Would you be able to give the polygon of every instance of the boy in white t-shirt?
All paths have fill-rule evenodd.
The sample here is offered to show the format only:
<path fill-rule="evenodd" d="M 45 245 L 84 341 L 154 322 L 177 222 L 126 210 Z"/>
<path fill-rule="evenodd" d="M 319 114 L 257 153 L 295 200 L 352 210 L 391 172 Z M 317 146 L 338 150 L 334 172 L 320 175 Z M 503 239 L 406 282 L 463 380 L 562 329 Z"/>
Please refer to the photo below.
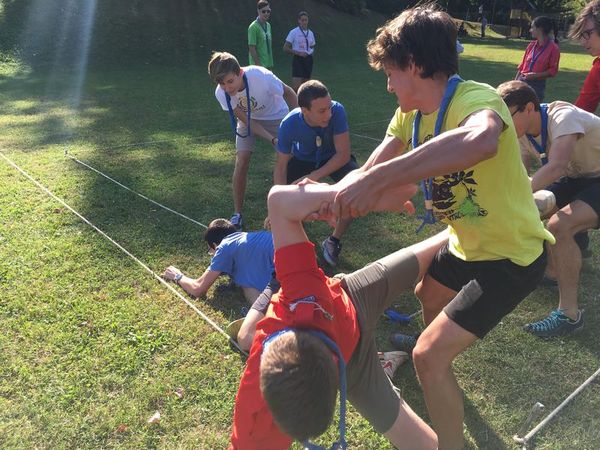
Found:
<path fill-rule="evenodd" d="M 283 49 L 285 52 L 293 55 L 292 66 L 292 88 L 297 92 L 300 85 L 311 78 L 313 66 L 313 58 L 314 48 L 316 44 L 314 33 L 308 27 L 309 16 L 307 12 L 301 11 L 298 15 L 298 27 L 291 30 L 286 38 Z"/>
<path fill-rule="evenodd" d="M 543 190 L 551 191 L 550 197 L 554 197 L 555 205 L 545 216 L 549 218 L 547 227 L 556 238 L 556 244 L 550 247 L 549 266 L 546 273 L 550 276 L 556 276 L 559 290 L 559 305 L 546 319 L 525 325 L 525 330 L 539 337 L 547 338 L 572 332 L 583 327 L 583 311 L 578 308 L 577 298 L 582 255 L 574 237 L 577 233 L 598 227 L 600 215 L 600 118 L 569 103 L 558 101 L 541 105 L 534 90 L 522 81 L 510 81 L 500 85 L 497 89 L 511 112 L 522 151 L 527 152 L 540 161 L 541 167 L 532 175 L 532 192 Z"/>
<path fill-rule="evenodd" d="M 267 69 L 257 66 L 240 67 L 237 58 L 226 52 L 213 52 L 208 65 L 208 72 L 212 80 L 218 84 L 215 95 L 222 108 L 229 113 L 233 130 L 236 136 L 236 159 L 232 182 L 233 186 L 234 214 L 230 220 L 239 231 L 242 227 L 242 211 L 250 159 L 253 151 L 256 135 L 276 146 L 279 123 L 291 109 L 297 107 L 297 98 L 295 92 Z"/>

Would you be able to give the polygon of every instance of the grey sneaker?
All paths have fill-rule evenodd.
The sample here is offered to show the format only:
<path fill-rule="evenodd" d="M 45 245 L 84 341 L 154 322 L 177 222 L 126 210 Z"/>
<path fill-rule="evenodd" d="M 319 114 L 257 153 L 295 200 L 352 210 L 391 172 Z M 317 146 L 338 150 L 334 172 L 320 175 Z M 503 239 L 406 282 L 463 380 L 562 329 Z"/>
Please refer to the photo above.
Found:
<path fill-rule="evenodd" d="M 578 315 L 576 320 L 573 320 L 566 316 L 560 308 L 555 310 L 551 311 L 548 317 L 537 322 L 527 324 L 522 328 L 526 331 L 540 338 L 550 338 L 571 333 L 582 328 L 584 324 L 583 316 L 584 310 L 579 310 Z"/>
<path fill-rule="evenodd" d="M 243 221 L 242 214 L 240 213 L 234 213 L 230 219 L 230 221 L 237 231 L 242 231 L 243 225 Z"/>
<path fill-rule="evenodd" d="M 333 266 L 337 266 L 339 257 L 342 248 L 341 243 L 337 244 L 329 237 L 323 241 L 321 245 L 323 252 L 323 256 L 327 263 Z"/>

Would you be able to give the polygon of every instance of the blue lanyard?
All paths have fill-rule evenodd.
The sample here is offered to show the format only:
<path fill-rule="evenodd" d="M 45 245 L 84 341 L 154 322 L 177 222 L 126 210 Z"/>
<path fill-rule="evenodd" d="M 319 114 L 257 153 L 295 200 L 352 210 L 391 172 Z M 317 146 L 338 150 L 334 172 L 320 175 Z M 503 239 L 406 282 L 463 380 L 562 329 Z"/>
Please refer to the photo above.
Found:
<path fill-rule="evenodd" d="M 527 133 L 527 137 L 539 154 L 541 159 L 542 165 L 548 164 L 548 157 L 546 151 L 547 144 L 548 128 L 548 104 L 542 103 L 544 104 L 540 104 L 541 124 L 541 145 L 537 142 L 533 136 Z"/>
<path fill-rule="evenodd" d="M 458 75 L 454 75 L 448 79 L 447 86 L 439 108 L 434 130 L 434 137 L 440 134 L 445 115 L 450 102 L 451 101 L 459 83 L 463 81 Z M 435 223 L 435 218 L 433 212 L 433 203 L 432 199 L 433 185 L 433 177 L 426 180 L 421 181 L 421 187 L 423 191 L 425 200 L 425 213 L 422 223 L 417 230 L 417 233 L 421 231 L 426 224 L 431 224 Z M 418 138 L 420 122 L 422 115 L 418 110 L 413 121 L 412 142 L 413 151 L 419 146 Z"/>
<path fill-rule="evenodd" d="M 225 96 L 229 114 L 230 116 L 231 126 L 235 135 L 240 137 L 245 138 L 251 135 L 250 125 L 251 117 L 251 104 L 250 99 L 249 86 L 246 74 L 244 72 L 243 76 L 244 86 L 246 91 L 247 107 L 247 135 L 242 135 L 237 132 L 237 120 L 234 114 L 233 109 L 231 103 L 231 98 L 229 94 L 225 91 Z"/>
<path fill-rule="evenodd" d="M 316 337 L 326 344 L 329 349 L 336 354 L 338 361 L 340 399 L 339 422 L 339 440 L 333 443 L 329 450 L 347 449 L 347 443 L 345 438 L 346 424 L 346 365 L 341 352 L 336 343 L 323 332 L 311 329 L 303 329 L 298 331 L 306 332 Z M 268 336 L 263 342 L 263 351 L 270 343 L 275 338 L 289 331 L 295 331 L 295 328 L 285 328 Z M 303 444 L 305 449 L 314 450 L 325 450 L 324 447 L 314 444 L 307 440 Z"/>
<path fill-rule="evenodd" d="M 529 66 L 529 72 L 532 72 L 535 64 L 539 58 L 540 56 L 548 46 L 550 43 L 550 39 L 548 39 L 546 43 L 536 55 L 535 50 L 536 46 L 537 48 L 537 43 L 533 46 L 531 54 L 531 58 Z"/>
<path fill-rule="evenodd" d="M 307 29 L 306 35 L 304 32 L 301 28 L 302 27 L 298 27 L 301 32 L 303 35 L 305 39 L 306 43 L 306 53 L 308 53 L 310 47 L 309 46 L 309 42 L 308 38 L 310 30 Z"/>

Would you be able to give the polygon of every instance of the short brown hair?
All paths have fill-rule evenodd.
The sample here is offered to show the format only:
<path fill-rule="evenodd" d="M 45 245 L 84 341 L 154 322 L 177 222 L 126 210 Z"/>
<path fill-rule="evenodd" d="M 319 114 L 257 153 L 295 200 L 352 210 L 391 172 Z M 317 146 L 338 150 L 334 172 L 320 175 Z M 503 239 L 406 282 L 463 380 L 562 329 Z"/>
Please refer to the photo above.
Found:
<path fill-rule="evenodd" d="M 600 34 L 600 0 L 594 0 L 586 5 L 580 12 L 570 30 L 569 34 L 569 38 L 574 39 L 579 39 L 584 30 L 585 20 L 592 19 L 596 33 Z"/>
<path fill-rule="evenodd" d="M 211 248 L 214 246 L 218 246 L 225 237 L 237 231 L 235 227 L 229 220 L 222 218 L 217 218 L 210 222 L 208 227 L 204 233 L 204 239 Z"/>
<path fill-rule="evenodd" d="M 227 52 L 213 52 L 208 64 L 208 73 L 213 82 L 219 83 L 230 73 L 234 73 L 235 75 L 239 75 L 241 68 L 238 61 L 235 56 Z"/>
<path fill-rule="evenodd" d="M 509 108 L 516 105 L 518 111 L 523 111 L 526 105 L 530 102 L 534 104 L 535 111 L 540 111 L 540 102 L 533 88 L 532 88 L 525 82 L 517 80 L 512 80 L 500 84 L 497 88 L 498 93 Z"/>
<path fill-rule="evenodd" d="M 309 333 L 297 330 L 291 330 L 273 339 L 263 351 L 260 366 L 260 388 L 276 423 L 285 433 L 302 442 L 320 435 L 327 429 L 332 422 L 338 387 L 338 374 L 332 354 L 325 343 Z"/>
<path fill-rule="evenodd" d="M 327 87 L 321 82 L 317 80 L 309 80 L 302 84 L 298 90 L 298 105 L 305 108 L 310 109 L 312 101 L 319 98 L 327 97 L 329 94 Z"/>
<path fill-rule="evenodd" d="M 269 1 L 265 0 L 259 0 L 257 3 L 257 9 L 262 9 L 264 7 L 270 6 L 270 5 Z"/>
<path fill-rule="evenodd" d="M 422 69 L 421 78 L 430 78 L 439 73 L 449 76 L 458 73 L 458 55 L 456 49 L 457 30 L 455 22 L 447 13 L 436 9 L 435 5 L 425 5 L 406 10 L 377 30 L 376 37 L 367 43 L 367 48 L 369 63 L 374 69 L 381 70 L 384 64 L 391 65 L 403 70 L 412 62 Z"/>

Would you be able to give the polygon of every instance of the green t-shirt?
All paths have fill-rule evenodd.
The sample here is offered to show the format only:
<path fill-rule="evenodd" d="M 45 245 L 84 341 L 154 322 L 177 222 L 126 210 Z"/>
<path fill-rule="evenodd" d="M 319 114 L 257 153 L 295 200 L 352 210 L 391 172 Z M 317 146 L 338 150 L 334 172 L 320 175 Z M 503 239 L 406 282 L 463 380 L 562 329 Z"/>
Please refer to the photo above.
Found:
<path fill-rule="evenodd" d="M 266 21 L 265 28 L 255 19 L 248 28 L 248 45 L 252 45 L 256 47 L 256 50 L 261 63 L 260 65 L 266 68 L 273 68 L 272 41 L 271 24 Z M 249 65 L 257 65 L 250 53 L 249 52 Z"/>
<path fill-rule="evenodd" d="M 523 266 L 528 265 L 541 255 L 543 239 L 554 243 L 554 238 L 543 226 L 532 195 L 531 184 L 521 160 L 520 151 L 515 129 L 508 108 L 493 88 L 488 85 L 465 80 L 459 84 L 447 111 L 442 130 L 456 129 L 462 121 L 474 112 L 485 110 L 494 110 L 504 122 L 504 129 L 499 137 L 497 155 L 462 171 L 434 178 L 433 197 L 434 213 L 437 219 L 449 225 L 449 249 L 452 254 L 465 261 L 479 261 L 509 259 L 516 264 Z M 388 127 L 387 134 L 396 137 L 406 144 L 405 150 L 412 149 L 412 128 L 416 110 L 404 113 L 398 108 Z M 438 111 L 422 116 L 418 140 L 422 143 L 432 138 Z"/>

